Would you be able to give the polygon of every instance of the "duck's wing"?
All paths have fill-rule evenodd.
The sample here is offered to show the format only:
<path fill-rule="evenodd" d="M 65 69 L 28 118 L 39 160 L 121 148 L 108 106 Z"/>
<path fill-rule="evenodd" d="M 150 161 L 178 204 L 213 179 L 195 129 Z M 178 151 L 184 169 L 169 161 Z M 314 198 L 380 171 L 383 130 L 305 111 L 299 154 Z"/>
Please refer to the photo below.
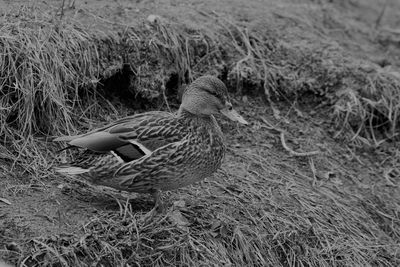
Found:
<path fill-rule="evenodd" d="M 182 130 L 177 119 L 173 114 L 164 112 L 148 112 L 123 118 L 103 127 L 99 128 L 87 133 L 81 135 L 61 137 L 52 140 L 57 142 L 62 141 L 66 141 L 71 147 L 78 147 L 101 153 L 109 152 L 113 152 L 126 162 L 134 160 L 149 154 L 157 148 L 182 139 Z"/>

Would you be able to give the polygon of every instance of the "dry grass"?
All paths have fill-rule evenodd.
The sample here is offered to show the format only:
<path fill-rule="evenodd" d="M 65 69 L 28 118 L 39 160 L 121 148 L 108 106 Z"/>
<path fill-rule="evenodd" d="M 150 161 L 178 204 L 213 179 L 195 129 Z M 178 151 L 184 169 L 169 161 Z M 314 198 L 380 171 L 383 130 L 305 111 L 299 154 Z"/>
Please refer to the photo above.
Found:
<path fill-rule="evenodd" d="M 396 211 L 398 203 L 387 203 L 379 193 L 369 192 L 365 195 L 350 189 L 338 189 L 338 184 L 320 181 L 315 186 L 311 186 L 313 178 L 310 172 L 280 153 L 246 148 L 231 149 L 224 170 L 218 173 L 215 178 L 202 185 L 183 189 L 170 195 L 171 207 L 166 213 L 157 215 L 151 220 L 145 220 L 144 212 L 135 210 L 135 204 L 121 201 L 110 209 L 101 209 L 84 224 L 80 233 L 64 233 L 53 236 L 37 237 L 25 244 L 31 249 L 19 256 L 19 264 L 29 266 L 85 266 L 89 264 L 127 266 L 228 266 L 395 266 L 399 264 L 399 254 L 400 222 Z M 328 156 L 323 163 L 324 166 L 339 167 Z"/>
<path fill-rule="evenodd" d="M 335 112 L 337 124 L 343 126 L 342 130 L 351 130 L 353 133 L 352 140 L 356 140 L 361 146 L 366 145 L 376 147 L 380 146 L 384 142 L 390 140 L 398 140 L 400 101 L 400 77 L 387 71 L 383 71 L 361 76 L 363 85 L 358 88 L 349 90 L 343 90 L 340 94 L 340 99 L 335 104 Z"/>
<path fill-rule="evenodd" d="M 104 35 L 90 30 L 69 19 L 59 20 L 53 15 L 29 8 L 19 10 L 18 16 L 9 13 L 0 19 L 0 85 L 0 137 L 3 145 L 0 156 L 10 166 L 20 166 L 30 176 L 54 178 L 50 170 L 54 156 L 43 137 L 70 133 L 93 127 L 98 123 L 132 111 L 122 105 L 120 100 L 126 96 L 172 107 L 183 84 L 204 73 L 217 74 L 239 93 L 257 95 L 261 93 L 272 103 L 276 100 L 300 101 L 311 95 L 318 101 L 335 108 L 334 118 L 341 129 L 354 131 L 354 136 L 368 144 L 380 145 L 377 128 L 393 139 L 398 131 L 399 89 L 398 77 L 382 72 L 369 73 L 335 46 L 324 44 L 318 49 L 280 39 L 276 32 L 248 28 L 217 13 L 204 15 L 215 21 L 215 29 L 201 30 L 174 24 L 161 18 L 145 22 L 138 28 L 126 26 L 120 34 Z M 86 266 L 91 265 L 114 266 L 337 266 L 395 266 L 399 264 L 400 227 L 397 200 L 389 201 L 382 193 L 345 186 L 328 181 L 316 182 L 318 169 L 328 167 L 351 180 L 359 178 L 343 169 L 331 154 L 318 156 L 324 160 L 319 165 L 310 158 L 295 160 L 281 153 L 253 145 L 257 142 L 266 145 L 266 129 L 261 127 L 251 132 L 231 132 L 230 139 L 238 143 L 244 142 L 252 149 L 230 149 L 225 170 L 201 187 L 197 186 L 180 190 L 168 196 L 175 204 L 164 214 L 159 214 L 150 221 L 144 219 L 144 213 L 129 202 L 120 202 L 110 210 L 98 209 L 75 233 L 64 232 L 19 240 L 21 248 L 10 247 L 2 250 L 6 257 L 22 266 Z"/>
<path fill-rule="evenodd" d="M 81 90 L 87 91 L 91 89 L 91 85 L 98 75 L 99 71 L 96 47 L 92 36 L 86 32 L 75 23 L 68 21 L 58 21 L 42 12 L 31 8 L 21 8 L 17 14 L 7 14 L 0 18 L 1 39 L 0 52 L 0 82 L 1 86 L 0 101 L 0 134 L 2 143 L 7 150 L 0 156 L 13 163 L 17 163 L 29 171 L 40 170 L 40 166 L 48 166 L 49 162 L 44 157 L 38 141 L 35 136 L 59 135 L 64 132 L 73 132 L 76 128 L 77 115 L 83 108 L 79 99 L 83 96 Z"/>

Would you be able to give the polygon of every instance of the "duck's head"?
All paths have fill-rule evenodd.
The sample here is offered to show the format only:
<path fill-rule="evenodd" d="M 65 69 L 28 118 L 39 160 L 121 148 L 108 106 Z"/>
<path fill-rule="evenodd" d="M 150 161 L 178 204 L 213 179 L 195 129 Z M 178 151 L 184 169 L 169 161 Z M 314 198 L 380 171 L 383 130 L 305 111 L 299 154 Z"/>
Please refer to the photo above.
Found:
<path fill-rule="evenodd" d="M 247 121 L 234 110 L 229 100 L 227 88 L 223 82 L 214 76 L 202 76 L 189 85 L 184 92 L 182 98 L 181 109 L 185 110 L 195 115 L 202 116 L 208 116 L 220 113 L 224 115 L 233 121 L 237 121 L 243 124 L 248 124 Z"/>

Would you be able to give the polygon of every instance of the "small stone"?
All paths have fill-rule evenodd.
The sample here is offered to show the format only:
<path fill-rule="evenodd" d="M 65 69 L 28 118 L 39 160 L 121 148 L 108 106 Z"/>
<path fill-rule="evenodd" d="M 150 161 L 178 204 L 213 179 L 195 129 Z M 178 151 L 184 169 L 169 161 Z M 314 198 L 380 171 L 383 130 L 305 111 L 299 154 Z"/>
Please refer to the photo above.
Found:
<path fill-rule="evenodd" d="M 157 15 L 152 14 L 147 17 L 147 21 L 151 23 L 159 23 L 161 21 L 161 17 Z"/>

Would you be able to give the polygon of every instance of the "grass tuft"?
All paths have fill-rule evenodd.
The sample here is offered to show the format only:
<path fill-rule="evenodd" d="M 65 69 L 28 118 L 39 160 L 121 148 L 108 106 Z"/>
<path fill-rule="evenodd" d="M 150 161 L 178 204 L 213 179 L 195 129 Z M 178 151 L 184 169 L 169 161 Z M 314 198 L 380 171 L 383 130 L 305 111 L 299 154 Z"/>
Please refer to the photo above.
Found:
<path fill-rule="evenodd" d="M 28 166 L 39 157 L 40 165 L 48 166 L 43 158 L 43 150 L 38 149 L 36 136 L 58 135 L 62 133 L 70 133 L 75 131 L 77 116 L 82 109 L 80 99 L 82 95 L 81 89 L 90 90 L 94 81 L 98 76 L 99 71 L 97 50 L 92 36 L 86 32 L 76 23 L 72 21 L 59 21 L 33 8 L 21 8 L 17 14 L 8 13 L 0 18 L 0 84 L 1 88 L 0 97 L 0 132 L 1 140 L 8 152 L 3 155 L 8 160 L 24 165 L 26 170 L 38 170 L 37 166 Z"/>
<path fill-rule="evenodd" d="M 340 94 L 340 100 L 335 103 L 335 112 L 337 124 L 353 132 L 352 140 L 356 140 L 362 145 L 377 147 L 387 140 L 398 140 L 400 101 L 400 78 L 386 71 L 381 71 L 368 75 L 362 76 L 362 82 L 365 86 L 359 87 L 357 91 L 353 89 L 343 90 Z"/>

